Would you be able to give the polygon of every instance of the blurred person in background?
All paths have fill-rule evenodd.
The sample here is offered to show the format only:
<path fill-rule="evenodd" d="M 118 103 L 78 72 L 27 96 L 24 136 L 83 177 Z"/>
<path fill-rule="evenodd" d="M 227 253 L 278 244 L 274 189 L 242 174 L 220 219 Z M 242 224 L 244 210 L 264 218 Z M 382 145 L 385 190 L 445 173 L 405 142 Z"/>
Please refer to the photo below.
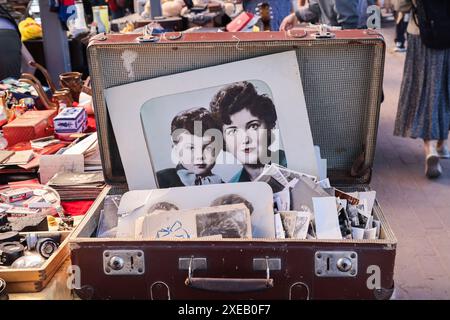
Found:
<path fill-rule="evenodd" d="M 406 33 L 409 19 L 410 15 L 409 13 L 399 12 L 395 11 L 396 23 L 396 31 L 395 46 L 396 46 L 394 50 L 396 52 L 406 52 L 405 41 L 406 43 Z"/>
<path fill-rule="evenodd" d="M 308 0 L 309 5 L 304 5 L 300 7 L 292 13 L 284 18 L 280 27 L 280 31 L 286 31 L 293 28 L 297 22 L 308 22 L 324 24 L 331 26 L 339 26 L 345 29 L 354 29 L 359 27 L 359 16 L 360 0 Z"/>
<path fill-rule="evenodd" d="M 270 21 L 270 30 L 274 31 L 278 30 L 283 19 L 285 17 L 292 11 L 292 0 L 268 0 L 264 1 L 258 0 L 246 0 L 243 2 L 244 6 L 244 10 L 248 12 L 256 13 L 256 8 L 261 7 L 264 3 L 264 7 L 269 7 L 272 14 Z"/>
<path fill-rule="evenodd" d="M 21 36 L 17 25 L 15 21 L 4 7 L 0 4 L 0 76 L 0 80 L 10 77 L 19 78 L 21 71 L 21 61 L 22 57 L 21 50 L 22 49 Z"/>
<path fill-rule="evenodd" d="M 31 68 L 27 63 L 33 59 L 31 55 L 21 41 L 21 35 L 15 20 L 4 7 L 0 3 L 0 77 L 0 81 L 6 78 L 11 77 L 18 79 L 21 75 L 21 71 L 34 73 L 34 68 Z"/>
<path fill-rule="evenodd" d="M 420 33 L 420 29 L 415 20 L 419 21 L 416 13 L 411 12 L 412 5 L 417 6 L 417 0 L 396 0 L 396 10 L 405 13 L 411 13 L 407 29 L 407 49 L 398 107 L 395 124 L 394 135 L 406 137 L 423 139 L 425 156 L 425 175 L 429 178 L 438 178 L 442 172 L 442 168 L 440 164 L 440 158 L 450 158 L 447 142 L 450 123 L 450 47 L 442 49 L 433 49 L 424 45 Z M 447 16 L 442 22 L 447 23 L 450 19 L 450 9 L 447 13 Z M 432 24 L 439 25 L 436 19 Z M 430 1 L 427 5 L 433 5 Z"/>
<path fill-rule="evenodd" d="M 133 12 L 133 1 L 131 0 L 109 0 L 108 2 L 109 8 L 111 12 L 112 19 L 117 19 L 123 17 L 129 13 Z"/>

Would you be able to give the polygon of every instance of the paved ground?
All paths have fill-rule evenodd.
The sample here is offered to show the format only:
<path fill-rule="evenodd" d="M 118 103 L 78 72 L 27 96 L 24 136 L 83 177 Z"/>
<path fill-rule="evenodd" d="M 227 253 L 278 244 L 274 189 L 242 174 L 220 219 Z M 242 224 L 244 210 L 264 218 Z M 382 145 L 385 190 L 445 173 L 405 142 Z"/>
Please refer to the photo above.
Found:
<path fill-rule="evenodd" d="M 444 174 L 438 179 L 431 181 L 424 177 L 424 157 L 422 149 L 422 141 L 396 137 L 392 135 L 402 76 L 405 53 L 393 53 L 394 28 L 390 27 L 383 30 L 388 46 L 386 57 L 384 84 L 385 101 L 382 105 L 378 139 L 372 186 L 377 192 L 380 203 L 398 239 L 398 246 L 395 273 L 396 289 L 394 296 L 397 299 L 450 299 L 450 160 L 442 161 Z"/>

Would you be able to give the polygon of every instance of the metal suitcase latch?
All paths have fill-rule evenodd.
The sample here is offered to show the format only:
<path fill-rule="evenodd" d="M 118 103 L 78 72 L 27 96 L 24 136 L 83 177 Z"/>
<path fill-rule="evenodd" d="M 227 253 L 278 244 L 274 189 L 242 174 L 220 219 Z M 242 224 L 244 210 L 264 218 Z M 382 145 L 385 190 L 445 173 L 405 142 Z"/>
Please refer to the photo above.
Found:
<path fill-rule="evenodd" d="M 329 29 L 327 25 L 326 24 L 322 24 L 318 26 L 318 32 L 314 34 L 314 37 L 317 39 L 325 39 L 334 38 L 335 36 L 335 34 L 329 31 Z"/>
<path fill-rule="evenodd" d="M 107 275 L 141 275 L 145 273 L 145 267 L 144 252 L 141 250 L 105 250 L 103 253 L 103 263 L 104 273 Z"/>
<path fill-rule="evenodd" d="M 321 277 L 355 277 L 357 274 L 358 268 L 358 257 L 356 252 L 350 251 L 317 251 L 315 255 L 315 272 L 316 276 Z"/>
<path fill-rule="evenodd" d="M 160 40 L 160 37 L 153 35 L 153 30 L 154 28 L 148 25 L 144 27 L 142 36 L 140 36 L 137 38 L 138 42 L 142 43 L 145 42 L 156 42 Z"/>

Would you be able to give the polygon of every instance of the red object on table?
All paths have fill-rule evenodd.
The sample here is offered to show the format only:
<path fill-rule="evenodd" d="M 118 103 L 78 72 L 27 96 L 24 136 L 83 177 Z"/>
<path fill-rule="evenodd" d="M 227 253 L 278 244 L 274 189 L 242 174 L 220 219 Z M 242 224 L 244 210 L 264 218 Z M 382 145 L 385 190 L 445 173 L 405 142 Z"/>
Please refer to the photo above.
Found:
<path fill-rule="evenodd" d="M 40 111 L 28 111 L 9 123 L 3 126 L 3 133 L 10 146 L 14 145 L 20 142 L 28 142 L 31 140 L 52 135 L 53 133 L 53 118 L 57 115 L 57 110 L 42 110 Z"/>
<path fill-rule="evenodd" d="M 67 215 L 75 216 L 84 215 L 89 209 L 93 205 L 94 200 L 84 200 L 80 201 L 65 201 L 61 202 L 62 207 Z M 67 143 L 59 143 L 61 144 L 52 145 L 44 148 L 44 149 L 35 151 L 35 157 L 26 165 L 21 167 L 31 168 L 39 166 L 39 159 L 40 155 L 49 154 L 53 154 L 63 147 L 67 146 Z M 31 148 L 30 141 L 15 144 L 8 148 L 8 150 L 15 151 L 30 150 Z M 91 115 L 88 118 L 88 129 L 85 131 L 89 133 L 96 131 L 96 125 L 95 116 Z M 39 184 L 39 182 L 37 179 L 35 179 L 17 182 L 10 182 L 9 185 L 17 186 L 21 184 Z"/>
<path fill-rule="evenodd" d="M 61 202 L 62 207 L 63 205 L 64 210 L 67 215 L 76 216 L 82 215 L 86 214 L 94 202 L 96 200 L 82 200 L 78 201 L 65 201 Z M 95 116 L 93 115 L 89 115 L 88 118 L 88 128 L 86 131 L 87 133 L 92 132 L 96 132 L 96 125 Z"/>
<path fill-rule="evenodd" d="M 75 216 L 83 215 L 87 212 L 94 202 L 96 200 L 82 200 L 78 201 L 60 201 L 66 215 Z M 10 182 L 6 185 L 0 186 L 0 190 L 1 189 L 12 187 L 20 187 L 21 185 L 25 185 L 29 186 L 35 184 L 38 186 L 42 186 L 37 179 L 30 179 L 22 181 L 14 182 Z M 57 214 L 54 215 L 57 216 Z"/>
<path fill-rule="evenodd" d="M 241 14 L 234 19 L 228 24 L 227 23 L 226 30 L 229 32 L 237 32 L 242 30 L 249 22 L 254 16 L 252 13 L 246 12 L 242 12 Z"/>
<path fill-rule="evenodd" d="M 90 133 L 91 132 L 96 132 L 96 123 L 95 116 L 93 115 L 89 115 L 88 118 L 88 127 L 86 131 L 86 132 Z"/>
<path fill-rule="evenodd" d="M 65 201 L 61 202 L 61 204 L 64 209 L 64 211 L 66 215 L 75 216 L 83 215 L 87 212 L 94 202 L 94 200 L 85 200 L 81 201 Z"/>
<path fill-rule="evenodd" d="M 27 180 L 13 182 L 9 182 L 8 185 L 11 186 L 29 185 L 36 184 L 36 185 L 40 185 L 40 183 L 38 179 L 31 179 Z"/>

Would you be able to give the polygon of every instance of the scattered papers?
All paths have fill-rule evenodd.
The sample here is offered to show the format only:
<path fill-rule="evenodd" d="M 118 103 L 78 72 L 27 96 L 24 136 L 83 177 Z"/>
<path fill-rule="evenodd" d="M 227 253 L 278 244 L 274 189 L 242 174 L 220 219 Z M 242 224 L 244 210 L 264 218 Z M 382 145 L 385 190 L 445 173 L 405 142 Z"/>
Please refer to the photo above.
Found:
<path fill-rule="evenodd" d="M 158 210 L 146 216 L 143 221 L 142 226 L 142 235 L 143 239 L 156 238 L 156 239 L 169 238 L 178 238 L 185 239 L 215 236 L 220 236 L 223 238 L 245 238 L 249 239 L 252 237 L 251 228 L 250 213 L 247 207 L 243 204 L 237 204 L 235 205 L 228 205 L 196 209 L 184 210 L 171 210 L 173 211 Z"/>
<path fill-rule="evenodd" d="M 0 162 L 1 164 L 10 158 L 14 153 L 14 151 L 2 150 L 0 150 Z"/>
<path fill-rule="evenodd" d="M 55 189 L 59 194 L 62 201 L 81 200 L 87 200 L 96 199 L 99 194 L 103 189 L 105 185 L 102 172 L 82 173 L 72 173 L 64 172 L 62 173 L 57 173 L 47 184 Z"/>
<path fill-rule="evenodd" d="M 83 155 L 75 154 L 70 154 L 68 155 L 44 155 L 40 157 L 39 165 L 40 167 L 39 171 L 40 173 L 40 180 L 42 184 L 46 184 L 56 173 L 65 172 L 80 173 L 84 173 L 84 159 Z"/>
<path fill-rule="evenodd" d="M 55 138 L 54 136 L 47 136 L 49 137 L 45 137 L 33 140 L 30 141 L 31 147 L 34 149 L 42 149 L 48 146 L 60 143 L 60 140 Z"/>
<path fill-rule="evenodd" d="M 283 227 L 285 231 L 285 237 L 288 238 L 302 239 L 306 239 L 310 223 L 311 217 L 311 213 L 307 212 L 288 211 L 286 212 L 280 212 L 281 219 Z"/>
<path fill-rule="evenodd" d="M 134 238 L 136 229 L 135 225 L 138 219 L 160 208 L 182 210 L 210 207 L 225 204 L 230 204 L 245 203 L 251 214 L 252 238 L 275 238 L 275 231 L 273 205 L 273 195 L 270 188 L 267 184 L 260 182 L 243 182 L 241 183 L 218 184 L 189 187 L 180 187 L 164 189 L 140 190 L 135 190 L 125 193 L 122 198 L 119 207 L 118 214 L 117 237 Z"/>
<path fill-rule="evenodd" d="M 24 151 L 17 151 L 11 156 L 3 163 L 0 165 L 7 165 L 5 166 L 16 165 L 24 165 L 28 163 L 34 156 L 33 151 L 31 150 L 26 150 Z"/>
<path fill-rule="evenodd" d="M 97 142 L 97 133 L 92 133 L 94 134 L 91 134 L 74 145 L 65 150 L 64 153 L 65 155 L 72 154 L 82 154 L 84 155 L 95 149 L 95 145 Z"/>
<path fill-rule="evenodd" d="M 274 218 L 275 216 L 275 234 L 277 239 L 285 239 L 285 233 L 282 222 L 281 218 L 280 213 L 275 213 Z"/>
<path fill-rule="evenodd" d="M 350 193 L 348 194 L 360 200 L 367 200 L 367 210 L 370 214 L 371 213 L 375 202 L 376 196 L 376 191 L 368 191 L 364 192 L 358 192 Z"/>
<path fill-rule="evenodd" d="M 95 144 L 93 152 L 91 154 L 85 155 L 84 164 L 84 170 L 87 171 L 98 171 L 102 170 L 102 167 L 100 153 L 98 143 L 99 142 L 95 143 Z"/>
<path fill-rule="evenodd" d="M 312 199 L 314 207 L 314 211 L 317 239 L 342 239 L 338 218 L 336 207 L 336 201 L 335 197 L 314 197 Z"/>
<path fill-rule="evenodd" d="M 295 187 L 291 190 L 292 198 L 292 209 L 296 211 L 303 211 L 308 208 L 313 213 L 313 203 L 312 198 L 317 197 L 329 197 L 330 195 L 317 184 L 309 178 L 301 177 Z"/>

